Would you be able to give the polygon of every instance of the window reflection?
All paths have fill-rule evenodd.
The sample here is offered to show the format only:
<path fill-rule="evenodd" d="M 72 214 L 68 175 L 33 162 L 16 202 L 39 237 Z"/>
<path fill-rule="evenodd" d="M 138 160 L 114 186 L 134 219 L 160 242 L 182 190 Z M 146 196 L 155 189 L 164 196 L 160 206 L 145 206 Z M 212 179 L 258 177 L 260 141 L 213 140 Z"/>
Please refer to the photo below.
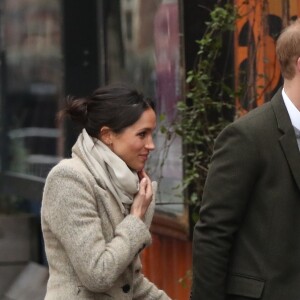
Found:
<path fill-rule="evenodd" d="M 178 4 L 177 0 L 130 0 L 122 1 L 109 1 L 109 9 L 107 17 L 107 46 L 108 82 L 127 81 L 142 89 L 146 95 L 151 96 L 156 102 L 156 108 L 158 116 L 163 115 L 162 122 L 158 127 L 155 138 L 156 148 L 148 164 L 148 170 L 152 178 L 159 181 L 159 208 L 177 213 L 183 211 L 183 196 L 179 187 L 182 181 L 181 139 L 177 137 L 171 141 L 166 139 L 166 135 L 160 133 L 159 128 L 163 123 L 167 128 L 176 116 L 176 103 L 182 96 L 182 75 L 180 61 L 179 23 Z"/>
<path fill-rule="evenodd" d="M 60 16 L 60 0 L 54 0 L 48 1 L 44 0 L 5 0 L 3 4 L 4 17 L 2 21 L 4 44 L 5 62 L 6 66 L 5 81 L 4 105 L 7 116 L 5 125 L 9 138 L 9 152 L 8 170 L 45 177 L 52 166 L 58 161 L 57 152 L 57 143 L 59 132 L 54 123 L 54 117 L 57 110 L 57 102 L 61 95 L 62 71 Z"/>

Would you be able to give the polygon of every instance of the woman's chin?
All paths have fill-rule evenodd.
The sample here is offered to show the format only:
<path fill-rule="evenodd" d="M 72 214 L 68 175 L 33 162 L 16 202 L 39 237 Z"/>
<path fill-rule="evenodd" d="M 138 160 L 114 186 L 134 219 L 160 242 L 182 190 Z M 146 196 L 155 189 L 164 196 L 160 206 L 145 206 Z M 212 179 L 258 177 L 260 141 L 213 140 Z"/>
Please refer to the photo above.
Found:
<path fill-rule="evenodd" d="M 137 172 L 139 172 L 143 170 L 145 165 L 144 163 L 143 165 L 137 166 L 128 166 L 130 170 Z"/>

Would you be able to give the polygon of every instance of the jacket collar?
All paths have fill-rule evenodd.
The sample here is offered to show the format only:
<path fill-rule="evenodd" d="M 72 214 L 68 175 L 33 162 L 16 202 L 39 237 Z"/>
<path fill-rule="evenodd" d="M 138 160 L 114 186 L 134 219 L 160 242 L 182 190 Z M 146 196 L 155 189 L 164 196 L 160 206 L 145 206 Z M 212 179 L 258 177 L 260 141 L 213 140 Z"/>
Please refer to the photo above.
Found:
<path fill-rule="evenodd" d="M 291 122 L 289 115 L 284 103 L 282 96 L 282 88 L 280 88 L 272 99 L 271 104 L 273 108 L 277 122 L 278 128 L 282 135 L 278 138 L 281 146 L 289 165 L 294 178 L 300 191 L 300 152 L 298 147 L 294 129 Z"/>

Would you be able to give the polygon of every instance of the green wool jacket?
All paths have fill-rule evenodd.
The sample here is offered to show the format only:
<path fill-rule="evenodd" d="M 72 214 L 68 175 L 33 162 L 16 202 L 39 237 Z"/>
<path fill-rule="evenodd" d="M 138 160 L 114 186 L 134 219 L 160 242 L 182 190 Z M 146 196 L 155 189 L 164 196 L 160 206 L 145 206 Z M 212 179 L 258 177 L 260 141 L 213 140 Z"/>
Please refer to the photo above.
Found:
<path fill-rule="evenodd" d="M 300 155 L 294 130 L 281 94 L 280 88 L 271 101 L 253 110 L 228 126 L 217 138 L 200 209 L 199 220 L 194 229 L 193 240 L 193 278 L 191 300 L 248 300 L 252 299 L 273 300 L 300 300 Z"/>

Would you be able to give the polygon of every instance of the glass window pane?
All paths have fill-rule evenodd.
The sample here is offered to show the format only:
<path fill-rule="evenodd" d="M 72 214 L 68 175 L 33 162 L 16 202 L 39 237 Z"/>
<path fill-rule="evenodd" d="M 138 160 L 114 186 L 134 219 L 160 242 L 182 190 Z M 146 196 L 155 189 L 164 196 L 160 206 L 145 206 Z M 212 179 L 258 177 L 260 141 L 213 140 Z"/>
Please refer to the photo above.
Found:
<path fill-rule="evenodd" d="M 107 24 L 107 46 L 108 82 L 126 81 L 132 83 L 156 101 L 156 108 L 159 121 L 157 131 L 155 135 L 156 149 L 152 154 L 147 166 L 148 171 L 153 179 L 159 181 L 158 205 L 159 209 L 170 211 L 177 213 L 183 211 L 183 196 L 179 187 L 182 181 L 182 143 L 179 137 L 169 140 L 166 134 L 162 134 L 159 129 L 163 125 L 168 129 L 176 116 L 176 103 L 182 96 L 182 87 L 183 83 L 181 61 L 180 29 L 178 0 L 138 0 L 118 1 L 108 1 Z"/>
<path fill-rule="evenodd" d="M 3 45 L 5 69 L 4 77 L 5 87 L 3 98 L 6 116 L 5 128 L 9 137 L 7 170 L 45 177 L 49 170 L 59 159 L 57 155 L 59 131 L 56 127 L 54 116 L 57 110 L 57 104 L 62 92 L 62 69 L 60 0 L 5 0 L 1 2 L 3 6 L 2 28 L 3 32 Z"/>

